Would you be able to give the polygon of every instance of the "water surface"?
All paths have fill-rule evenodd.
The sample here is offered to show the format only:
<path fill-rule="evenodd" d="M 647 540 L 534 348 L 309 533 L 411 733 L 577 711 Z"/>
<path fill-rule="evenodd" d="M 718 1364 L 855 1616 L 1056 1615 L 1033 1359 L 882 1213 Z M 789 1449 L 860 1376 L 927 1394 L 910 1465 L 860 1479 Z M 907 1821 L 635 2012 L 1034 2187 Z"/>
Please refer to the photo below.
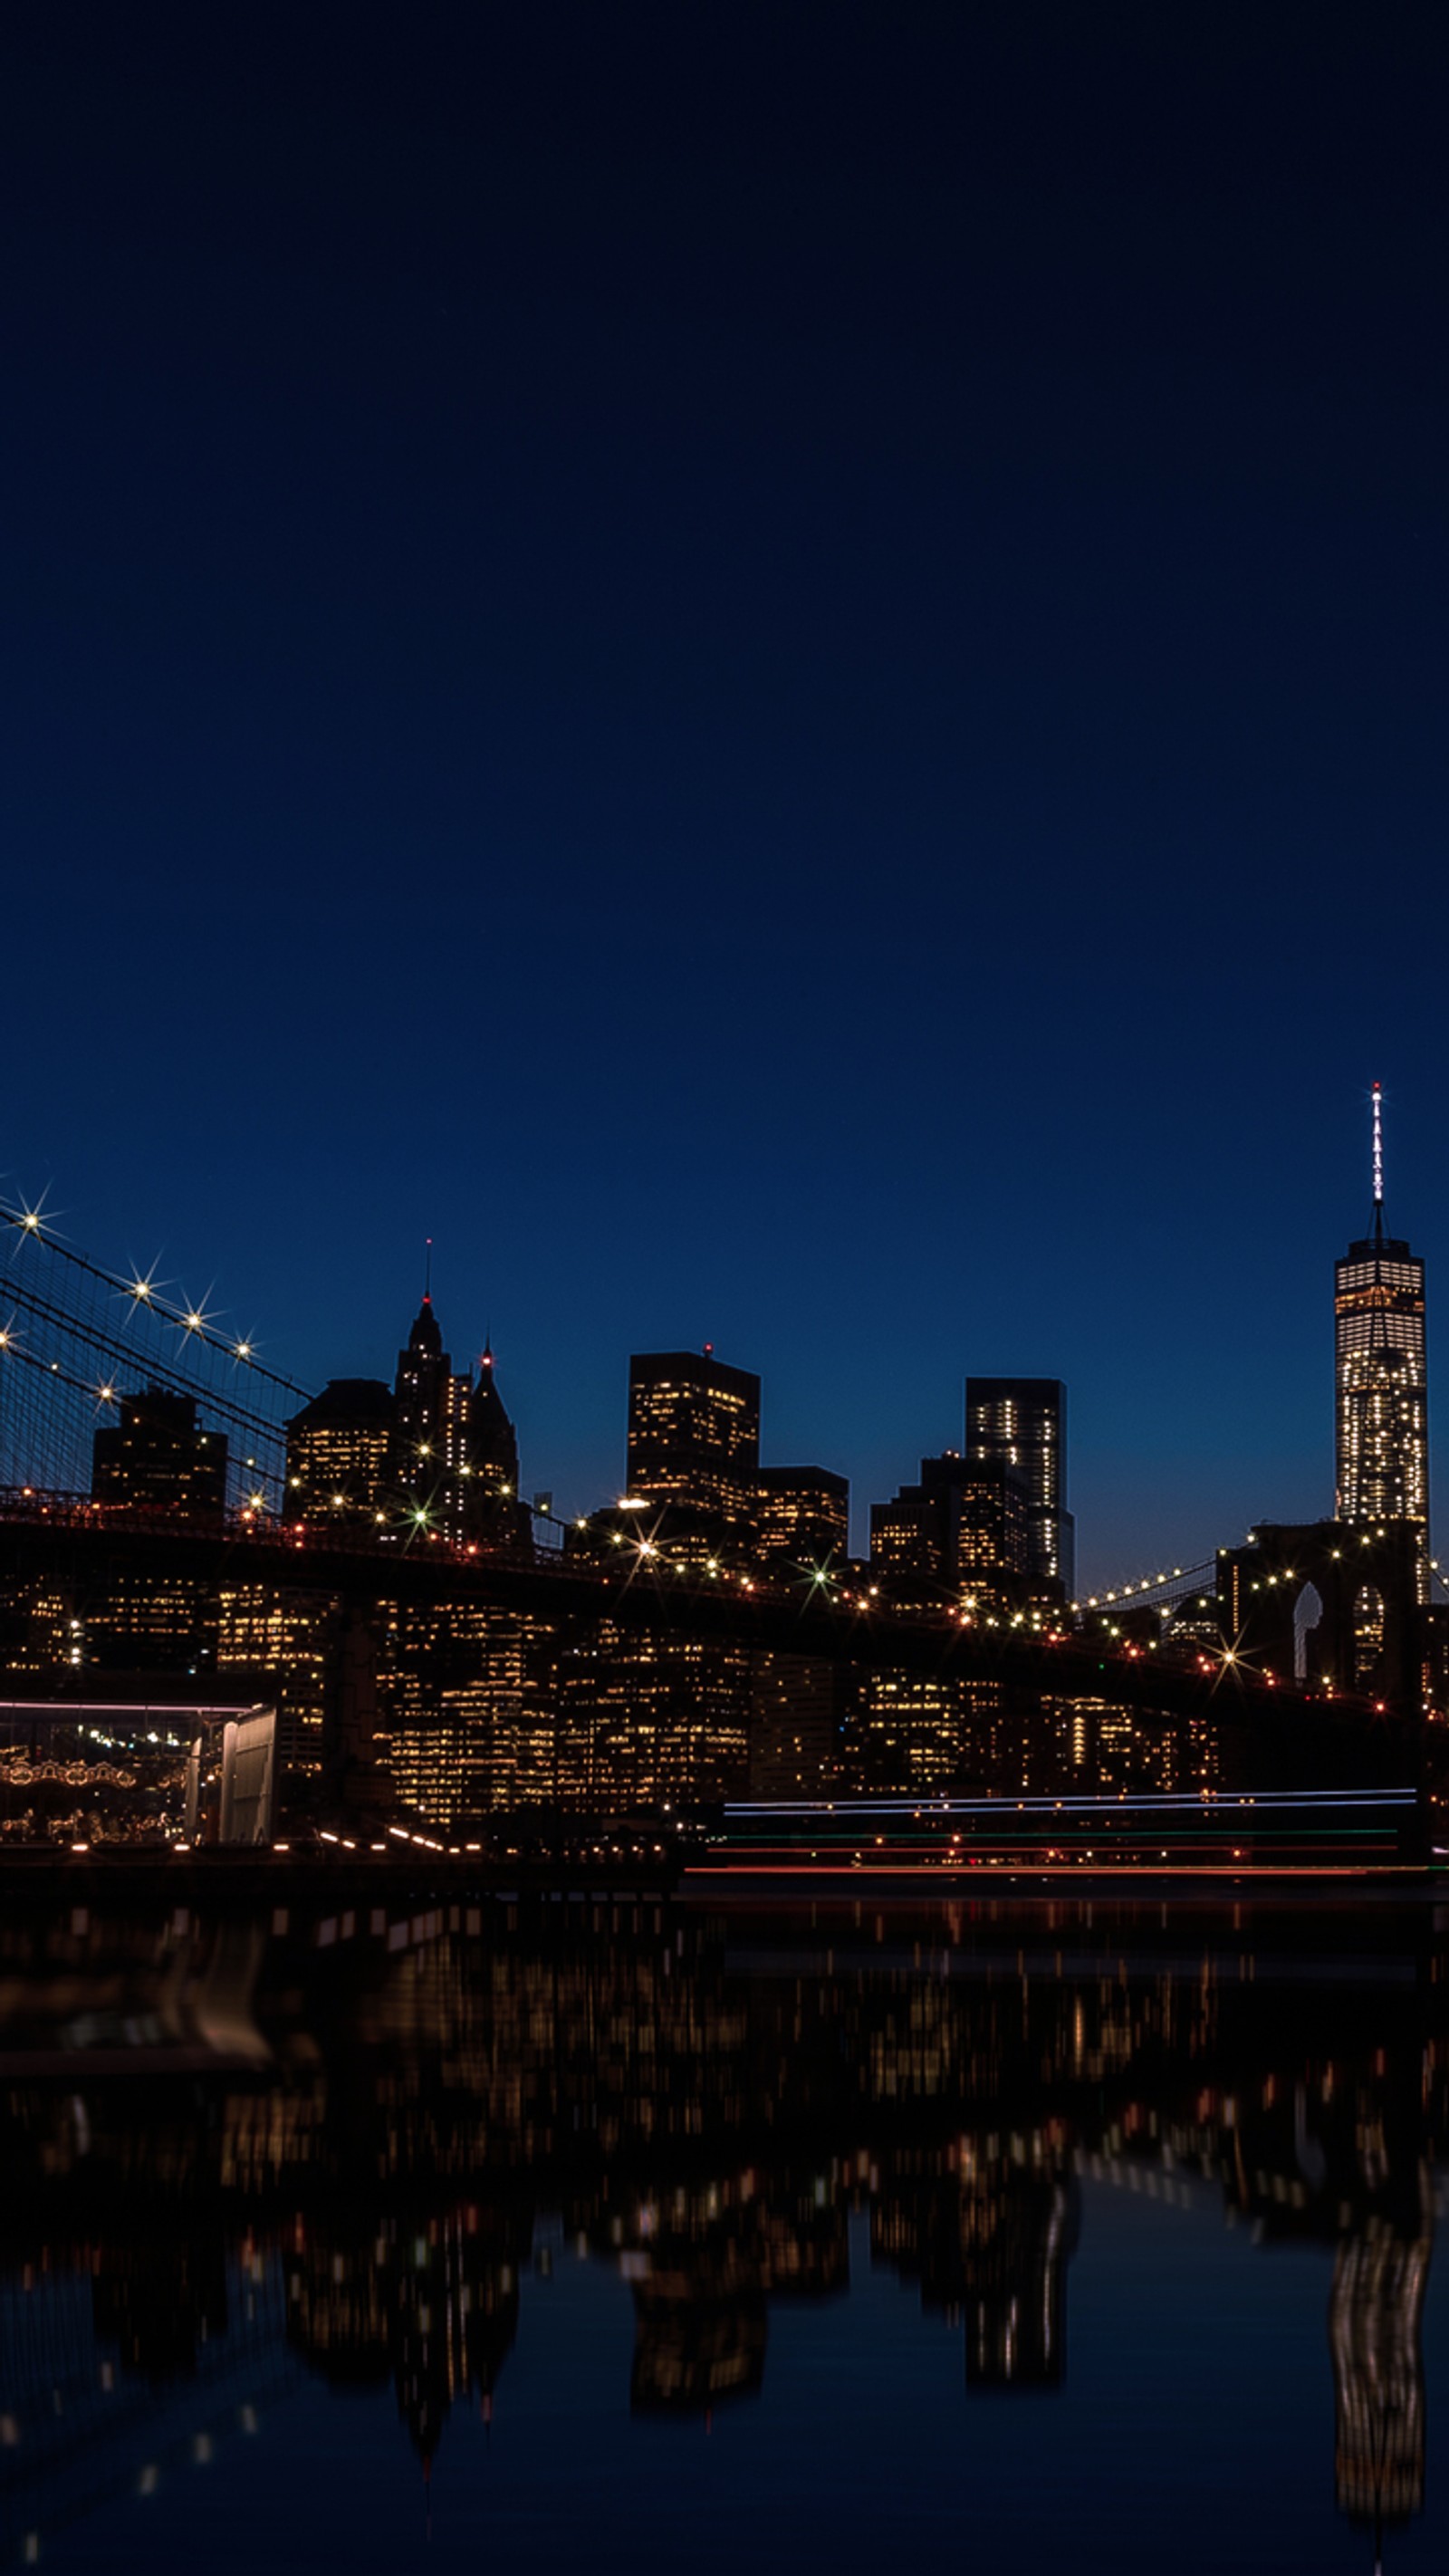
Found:
<path fill-rule="evenodd" d="M 882 2568 L 912 2561 L 997 2570 L 1437 2569 L 1449 2560 L 1449 2293 L 1433 2252 L 1446 2195 L 1449 2035 L 1443 1920 L 1431 1908 L 1147 1909 L 1097 1904 L 755 1912 L 574 1904 L 102 1918 L 83 1910 L 12 1923 L 0 1944 L 0 2561 L 68 2569 L 616 2570 Z"/>

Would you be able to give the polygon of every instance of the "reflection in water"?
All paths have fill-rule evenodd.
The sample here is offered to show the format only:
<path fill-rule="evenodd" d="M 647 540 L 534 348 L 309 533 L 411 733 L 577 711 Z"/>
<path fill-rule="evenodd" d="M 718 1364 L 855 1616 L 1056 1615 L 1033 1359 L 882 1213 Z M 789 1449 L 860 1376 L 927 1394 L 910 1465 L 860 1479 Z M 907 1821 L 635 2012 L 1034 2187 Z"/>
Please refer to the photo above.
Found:
<path fill-rule="evenodd" d="M 1330 2326 L 1336 2397 L 1337 2502 L 1343 2511 L 1381 2523 L 1421 2512 L 1424 2503 L 1425 2401 L 1420 2332 L 1432 2234 L 1432 2211 L 1426 2194 L 1419 2225 L 1412 2236 L 1399 2237 L 1385 2224 L 1340 2242 L 1335 2259 Z"/>
<path fill-rule="evenodd" d="M 460 2401 L 488 2416 L 518 2330 L 523 2285 L 566 2257 L 606 2258 L 631 2286 L 635 2326 L 627 2402 L 636 2415 L 712 2413 L 765 2388 L 772 2313 L 848 2294 L 851 2213 L 868 2225 L 870 2250 L 961 2336 L 964 2397 L 1061 2390 L 1067 2379 L 1069 2283 L 1088 2179 L 1188 2209 L 1216 2199 L 1265 2245 L 1300 2239 L 1333 2250 L 1326 2330 L 1335 2392 L 1337 2506 L 1378 2532 L 1425 2509 L 1426 2413 L 1421 2328 L 1449 2091 L 1449 2016 L 1430 1916 L 1159 1918 L 1099 1907 L 709 1921 L 669 1909 L 577 1906 L 249 1924 L 75 1917 L 11 1928 L 0 1942 L 0 2484 L 18 2551 L 231 2424 L 245 2436 L 263 2398 L 311 2376 L 338 2388 L 391 2389 L 426 2473 Z"/>
<path fill-rule="evenodd" d="M 307 2362 L 333 2385 L 396 2386 L 399 2413 L 425 2466 L 429 2468 L 448 2414 L 460 2397 L 474 2394 L 485 2407 L 518 2328 L 519 2258 L 507 2220 L 492 2229 L 473 2206 L 419 2222 L 416 2233 L 384 2221 L 371 2243 L 337 2227 L 300 2228 L 288 2265 L 288 2340 Z"/>

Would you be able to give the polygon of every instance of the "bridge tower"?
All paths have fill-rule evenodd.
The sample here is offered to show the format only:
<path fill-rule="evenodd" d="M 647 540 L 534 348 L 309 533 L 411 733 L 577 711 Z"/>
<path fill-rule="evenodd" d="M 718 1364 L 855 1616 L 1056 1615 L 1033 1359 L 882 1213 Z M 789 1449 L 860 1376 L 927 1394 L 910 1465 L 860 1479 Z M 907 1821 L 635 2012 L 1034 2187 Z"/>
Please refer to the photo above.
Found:
<path fill-rule="evenodd" d="M 1403 1717 L 1418 1717 L 1422 1707 L 1422 1646 L 1418 1583 L 1419 1535 L 1412 1523 L 1388 1520 L 1369 1529 L 1337 1519 L 1306 1525 L 1259 1524 L 1245 1545 L 1220 1551 L 1217 1560 L 1219 1617 L 1224 1643 L 1246 1662 L 1284 1682 L 1379 1698 Z"/>

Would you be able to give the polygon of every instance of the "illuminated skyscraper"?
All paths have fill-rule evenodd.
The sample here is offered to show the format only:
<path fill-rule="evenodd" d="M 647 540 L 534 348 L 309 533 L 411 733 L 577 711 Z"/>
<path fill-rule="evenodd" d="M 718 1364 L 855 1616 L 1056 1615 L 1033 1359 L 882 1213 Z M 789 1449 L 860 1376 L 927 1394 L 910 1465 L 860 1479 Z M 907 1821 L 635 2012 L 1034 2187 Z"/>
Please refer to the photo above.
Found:
<path fill-rule="evenodd" d="M 967 1377 L 965 1395 L 965 1455 L 970 1462 L 993 1463 L 1012 1469 L 1024 1484 L 1029 1528 L 1028 1571 L 1033 1578 L 1061 1586 L 1064 1597 L 1070 1598 L 1075 1588 L 1075 1524 L 1066 1506 L 1066 1387 L 1055 1379 Z"/>
<path fill-rule="evenodd" d="M 787 1567 L 845 1559 L 849 1543 L 849 1484 L 843 1475 L 818 1467 L 766 1466 L 758 1471 L 756 1501 L 756 1551 L 763 1565 Z"/>
<path fill-rule="evenodd" d="M 482 1354 L 476 1383 L 469 1369 L 454 1373 L 428 1289 L 398 1362 L 395 1384 L 395 1485 L 404 1506 L 425 1511 L 430 1525 L 454 1540 L 483 1539 L 524 1546 L 531 1543 L 531 1521 L 518 1500 L 519 1461 L 515 1429 L 496 1387 L 491 1344 Z"/>
<path fill-rule="evenodd" d="M 993 1458 L 968 1461 L 953 1452 L 921 1461 L 920 1484 L 903 1486 L 891 1502 L 870 1507 L 871 1565 L 894 1600 L 904 1605 L 931 1606 L 954 1596 L 966 1602 L 1005 1606 L 1019 1602 L 1031 1576 L 1031 1526 L 1025 1480 L 1017 1471 Z"/>
<path fill-rule="evenodd" d="M 1424 1263 L 1412 1255 L 1408 1242 L 1385 1233 L 1381 1090 L 1376 1082 L 1372 1094 L 1373 1218 L 1371 1234 L 1353 1243 L 1335 1267 L 1336 1517 L 1348 1524 L 1408 1523 L 1416 1533 L 1420 1598 L 1427 1598 L 1428 1558 L 1427 1396 Z"/>
<path fill-rule="evenodd" d="M 447 1432 L 453 1415 L 450 1356 L 445 1350 L 428 1288 L 410 1332 L 407 1345 L 399 1351 L 394 1390 L 396 1451 L 393 1475 L 400 1496 L 432 1506 L 446 1478 Z"/>
<path fill-rule="evenodd" d="M 709 1345 L 701 1352 L 635 1355 L 630 1361 L 627 1464 L 629 1495 L 673 1506 L 697 1517 L 701 1529 L 725 1541 L 746 1541 L 753 1527 L 759 1460 L 760 1381 L 757 1375 L 717 1362 Z"/>
<path fill-rule="evenodd" d="M 334 1379 L 286 1425 L 287 1455 L 286 1515 L 290 1519 L 375 1524 L 385 1502 L 394 1425 L 394 1401 L 388 1387 L 378 1380 Z"/>

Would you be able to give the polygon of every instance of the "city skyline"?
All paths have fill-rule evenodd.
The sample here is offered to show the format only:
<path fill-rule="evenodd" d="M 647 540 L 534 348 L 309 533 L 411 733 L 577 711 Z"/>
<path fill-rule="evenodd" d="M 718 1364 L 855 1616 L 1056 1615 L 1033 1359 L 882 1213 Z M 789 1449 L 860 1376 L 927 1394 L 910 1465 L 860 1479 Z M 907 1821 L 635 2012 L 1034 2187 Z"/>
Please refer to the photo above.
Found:
<path fill-rule="evenodd" d="M 1393 1328 L 1414 1338 L 1412 1405 L 1417 1407 L 1412 1425 L 1414 1460 L 1406 1471 L 1413 1486 L 1411 1517 L 1424 1517 L 1433 1453 L 1425 1434 L 1425 1363 L 1424 1282 L 1426 1266 L 1399 1236 L 1388 1240 L 1384 1234 L 1386 1140 L 1383 1086 L 1376 1081 L 1365 1093 L 1364 1182 L 1369 1215 L 1367 1233 L 1351 1243 L 1349 1256 L 1335 1260 L 1335 1341 L 1329 1357 L 1330 1382 L 1326 1397 L 1328 1425 L 1325 1475 L 1324 1441 L 1320 1440 L 1317 1460 L 1299 1459 L 1274 1494 L 1259 1497 L 1269 1508 L 1242 1514 L 1241 1527 L 1231 1522 L 1215 1529 L 1204 1528 L 1205 1507 L 1197 1511 L 1194 1535 L 1185 1547 L 1174 1547 L 1163 1535 L 1174 1527 L 1193 1528 L 1194 1506 L 1178 1507 L 1178 1495 L 1154 1485 L 1151 1512 L 1136 1515 L 1149 1534 L 1138 1557 L 1107 1556 L 1107 1541 L 1087 1523 L 1083 1529 L 1083 1569 L 1074 1587 L 1068 1580 L 1067 1598 L 1105 1592 L 1108 1586 L 1139 1579 L 1167 1561 L 1196 1562 L 1216 1547 L 1234 1544 L 1258 1520 L 1327 1519 L 1341 1502 L 1347 1518 L 1362 1517 L 1346 1456 L 1349 1399 L 1345 1394 L 1344 1332 L 1353 1329 L 1345 1324 L 1345 1285 L 1354 1261 L 1367 1258 L 1380 1265 L 1391 1254 L 1408 1261 L 1416 1282 L 1410 1304 L 1417 1298 L 1417 1322 Z M 523 1501 L 543 1490 L 556 1498 L 560 1517 L 568 1520 L 606 1508 L 628 1489 L 628 1460 L 634 1436 L 625 1425 L 633 1420 L 632 1374 L 644 1356 L 637 1347 L 623 1364 L 631 1378 L 625 1420 L 614 1423 L 612 1474 L 607 1457 L 600 1474 L 595 1450 L 595 1481 L 590 1488 L 583 1479 L 590 1472 L 569 1459 L 534 1455 L 530 1427 L 535 1397 L 544 1423 L 572 1406 L 546 1371 L 541 1386 L 524 1388 L 520 1430 L 498 1406 L 491 1320 L 476 1356 L 476 1405 L 490 1401 L 500 1414 L 508 1447 L 506 1469 Z M 822 1467 L 844 1477 L 850 1494 L 852 1552 L 863 1556 L 868 1550 L 871 1515 L 910 1470 L 910 1452 L 885 1424 L 878 1437 L 878 1454 L 887 1454 L 886 1484 L 871 1492 L 849 1465 L 844 1436 L 817 1439 L 813 1452 Z M 984 1400 L 991 1391 L 1044 1394 L 1055 1386 L 1065 1419 L 1066 1383 L 1061 1378 L 1023 1375 L 990 1377 L 969 1362 L 957 1378 L 956 1425 L 945 1427 L 929 1453 L 944 1457 L 965 1456 L 972 1446 L 969 1415 L 962 1431 L 962 1404 L 970 1408 L 973 1386 L 979 1386 Z M 420 1331 L 437 1342 L 436 1358 L 423 1363 L 440 1367 L 454 1402 L 466 1410 L 474 1383 L 473 1363 L 464 1363 L 464 1374 L 448 1377 L 451 1366 L 438 1337 L 432 1289 L 435 1243 L 431 1235 L 418 1247 L 418 1267 L 423 1283 L 422 1301 L 410 1336 L 415 1344 Z M 1069 1446 L 1058 1428 L 1058 1464 L 1034 1498 L 1034 1510 L 1057 1512 L 1068 1480 L 1074 1500 L 1080 1486 L 1092 1490 L 1094 1461 L 1081 1445 Z M 380 1398 L 385 1391 L 379 1379 L 327 1367 L 316 1383 L 312 1403 L 324 1402 L 335 1385 L 371 1385 Z M 249 1326 L 245 1349 L 293 1376 L 292 1354 L 271 1335 L 258 1336 Z M 758 1457 L 766 1373 L 720 1355 L 721 1367 L 754 1383 L 754 1440 Z M 348 1332 L 344 1311 L 339 1308 L 335 1326 L 329 1318 L 325 1331 L 336 1335 L 336 1345 L 366 1355 L 367 1340 L 355 1321 Z M 20 1200 L 21 1210 L 38 1204 L 47 1234 L 64 1243 L 68 1229 L 55 1222 L 47 1191 L 35 1202 Z M 1066 1538 L 1066 1568 L 1073 1566 L 1076 1530 L 1083 1516 L 1062 1510 L 1059 1515 Z M 159 1260 L 132 1267 L 159 1295 L 168 1288 Z M 1178 1455 L 1179 1490 L 1194 1488 L 1194 1460 Z M 769 1391 L 785 1419 L 799 1419 L 786 1388 L 786 1405 L 779 1408 L 779 1387 Z M 1034 1452 L 1023 1453 L 1029 1482 L 1040 1482 L 1041 1467 L 1029 1464 Z M 314 1316 L 308 1337 L 314 1349 L 326 1347 Z M 583 1396 L 586 1409 L 597 1407 L 598 1389 L 570 1391 Z M 778 1453 L 782 1445 L 766 1422 L 766 1445 Z M 378 1334 L 370 1333 L 374 1359 L 381 1354 Z M 1050 1551 L 1041 1558 L 1039 1571 L 1051 1571 Z M 1373 1493 L 1389 1492 L 1381 1472 Z M 707 1360 L 713 1356 L 713 1343 L 699 1345 Z M 400 1369 L 408 1357 L 406 1350 L 397 1355 Z M 1062 1479 L 1061 1487 L 1050 1481 L 1054 1473 Z M 1320 1499 L 1313 1500 L 1314 1484 L 1320 1488 Z M 189 1306 L 189 1296 L 181 1295 L 181 1307 Z M 520 1439 L 527 1444 L 520 1464 Z M 214 1311 L 206 1300 L 208 1322 Z M 443 1434 L 449 1445 L 457 1434 Z"/>
<path fill-rule="evenodd" d="M 334 1377 L 313 1397 L 223 1331 L 205 1302 L 173 1304 L 148 1273 L 121 1279 L 62 1244 L 39 1211 L 7 1211 L 16 1310 L 0 1335 L 5 1514 L 12 1534 L 7 1637 L 17 1672 L 115 1672 L 250 1678 L 262 1734 L 239 1752 L 229 1731 L 216 1779 L 223 1837 L 246 1801 L 233 1782 L 245 1754 L 254 1822 L 265 1840 L 277 1763 L 304 1813 L 406 1815 L 459 1854 L 482 1850 L 486 1818 L 715 1809 L 742 1796 L 787 1801 L 767 1866 L 815 1864 L 822 1833 L 814 1803 L 846 1792 L 984 1794 L 992 1799 L 1148 1791 L 1208 1800 L 1287 1751 L 1312 1704 L 1298 1753 L 1315 1779 L 1353 1765 L 1360 1859 L 1420 1797 L 1377 1771 L 1407 1758 L 1395 1728 L 1442 1726 L 1446 1607 L 1431 1604 L 1422 1485 L 1426 1425 L 1423 1268 L 1383 1227 L 1382 1113 L 1372 1102 L 1375 1231 L 1337 1264 L 1339 1495 L 1336 1515 L 1298 1524 L 1270 1511 L 1241 1545 L 1219 1536 L 1184 1565 L 1161 1556 L 1104 1596 L 1069 1596 L 1067 1389 L 1058 1378 L 965 1378 L 962 1444 L 920 1461 L 920 1481 L 871 1506 L 869 1564 L 848 1558 L 848 1483 L 823 1464 L 761 1460 L 761 1379 L 711 1349 L 632 1354 L 622 1494 L 575 1515 L 520 1479 L 520 1446 L 487 1343 L 477 1371 L 455 1369 L 429 1284 L 387 1380 Z M 19 1761 L 14 1831 L 132 1840 L 178 1831 L 189 1849 L 202 1808 L 200 1747 L 141 1756 L 126 1814 L 66 1806 L 91 1776 L 82 1749 L 31 1809 L 32 1765 Z M 1049 1865 L 1081 1866 L 1105 1827 L 1082 1814 Z M 1042 1820 L 1020 1808 L 1013 1832 L 1037 1843 Z M 757 1838 L 747 1805 L 735 1817 L 746 1850 Z M 1422 1818 L 1432 1833 L 1439 1792 L 1426 1784 Z M 1112 1835 L 1143 1829 L 1119 1806 Z"/>

